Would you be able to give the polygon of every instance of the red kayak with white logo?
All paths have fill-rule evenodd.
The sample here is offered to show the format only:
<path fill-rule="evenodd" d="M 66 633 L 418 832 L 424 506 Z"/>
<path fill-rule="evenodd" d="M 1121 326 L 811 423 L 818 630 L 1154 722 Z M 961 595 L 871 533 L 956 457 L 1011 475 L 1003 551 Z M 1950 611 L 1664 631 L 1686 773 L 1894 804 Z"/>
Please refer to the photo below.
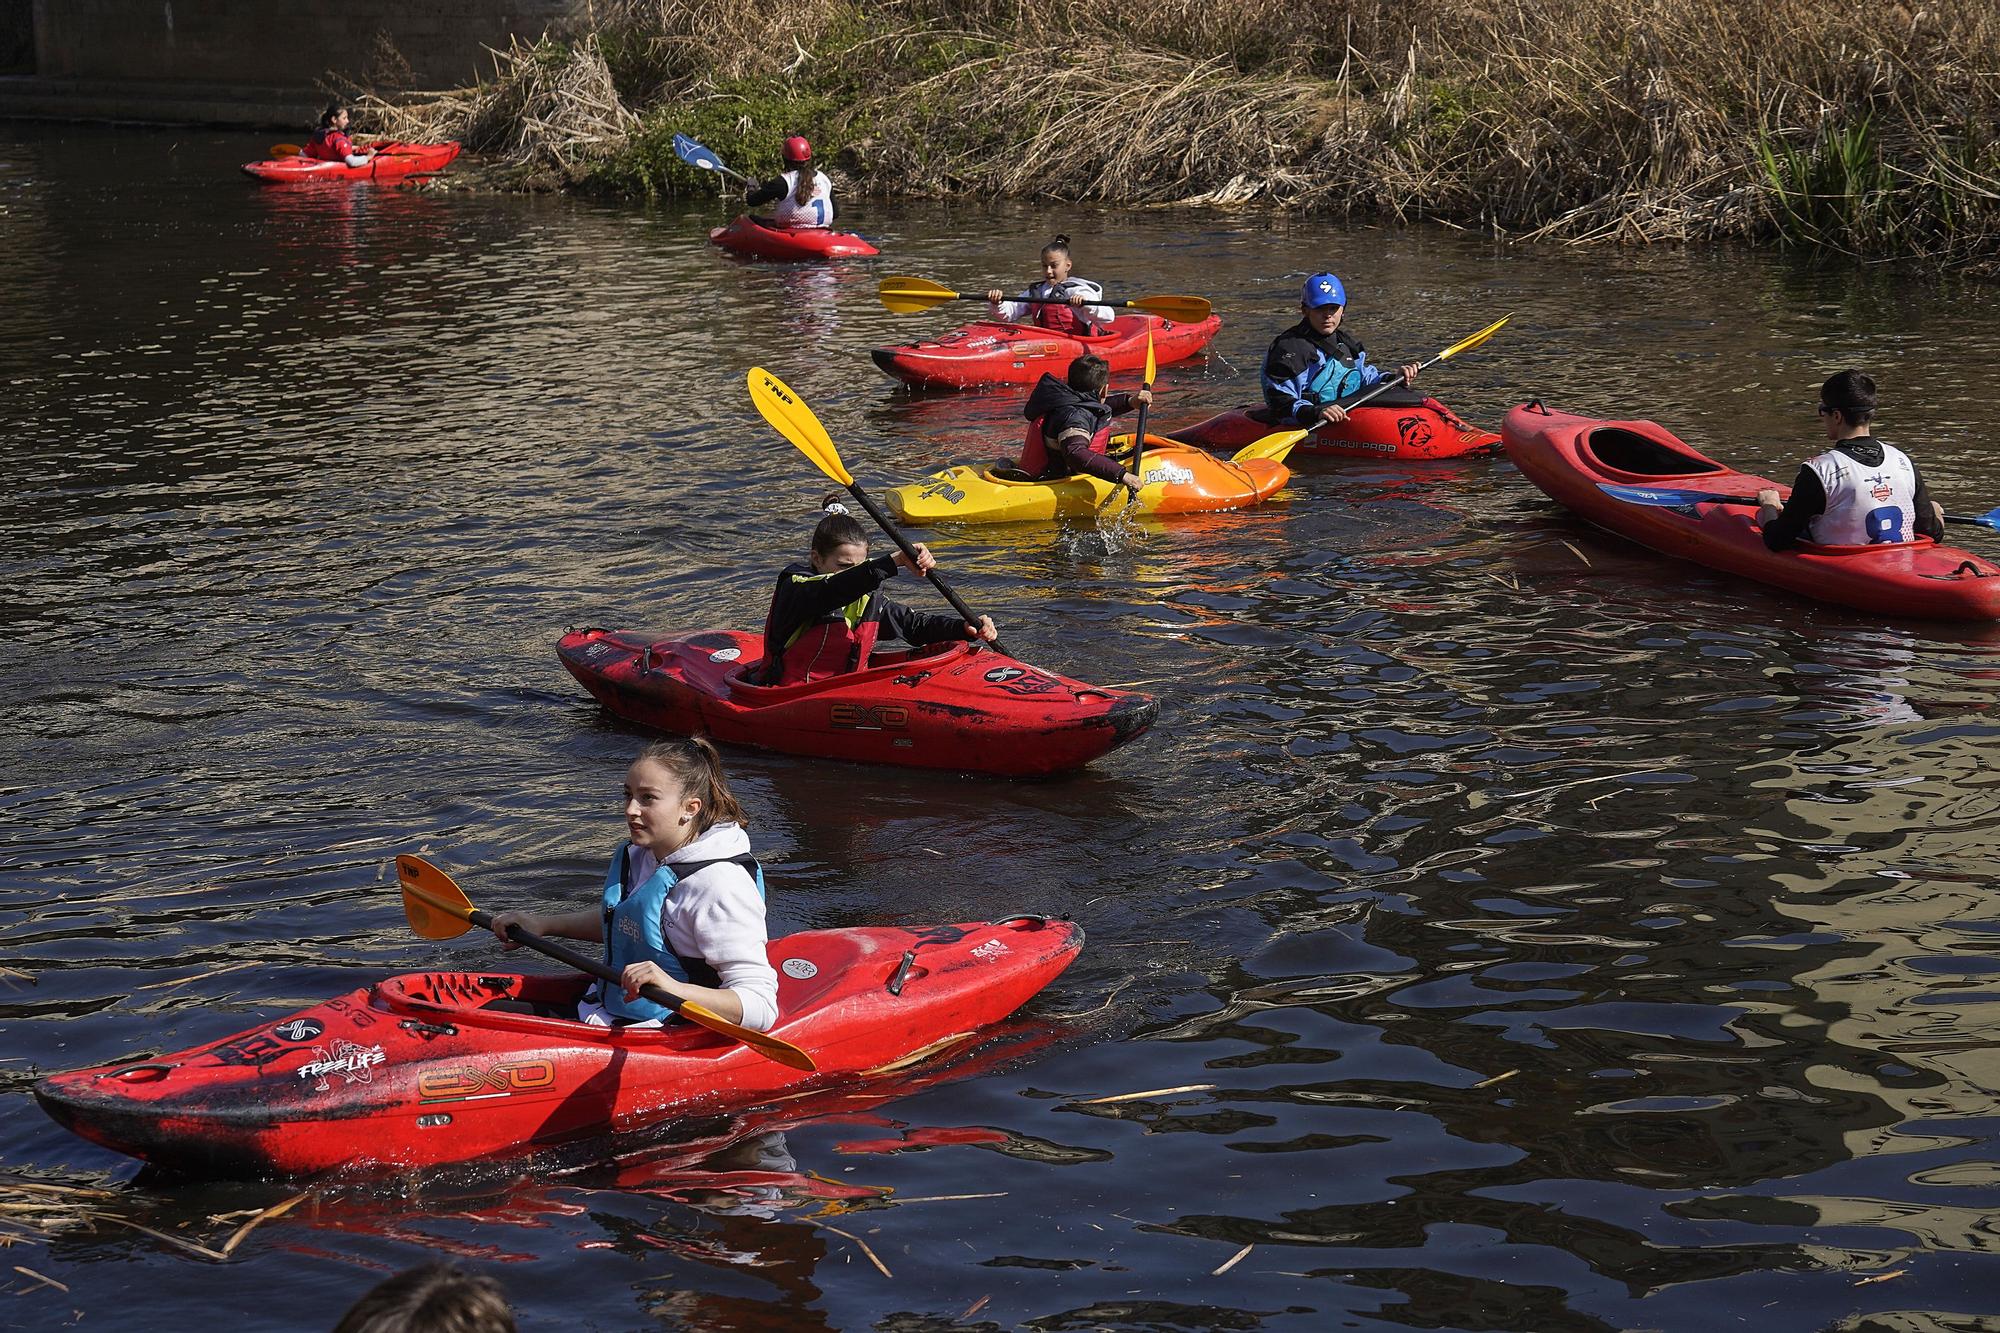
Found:
<path fill-rule="evenodd" d="M 86 1139 L 169 1170 L 191 1174 L 264 1177 L 415 1168 L 491 1159 L 765 1102 L 813 1087 L 861 1081 L 963 1045 L 1046 987 L 1078 955 L 1084 932 L 1070 922 L 1023 916 L 987 923 L 804 932 L 771 942 L 768 955 L 779 976 L 777 1036 L 809 1052 L 819 1070 L 805 1074 L 702 1027 L 616 1028 L 482 1007 L 496 1000 L 523 1001 L 568 1015 L 586 984 L 582 977 L 439 971 L 399 975 L 192 1049 L 43 1078 L 33 1091 L 50 1116 Z"/>
<path fill-rule="evenodd" d="M 1801 544 L 1780 552 L 1766 548 L 1752 505 L 1695 502 L 1671 507 L 1617 498 L 1614 488 L 1750 497 L 1765 487 L 1786 495 L 1790 488 L 1756 475 L 1742 473 L 1708 458 L 1656 423 L 1640 420 L 1603 420 L 1554 411 L 1532 402 L 1512 409 L 1502 425 L 1508 456 L 1532 483 L 1586 520 L 1657 551 L 1825 601 L 1891 617 L 1985 621 L 2000 619 L 2000 566 L 1971 552 L 1927 539 L 1859 546 Z"/>
<path fill-rule="evenodd" d="M 761 635 L 721 629 L 674 639 L 593 628 L 569 632 L 557 645 L 564 666 L 607 710 L 633 723 L 675 734 L 705 733 L 717 741 L 820 757 L 1015 777 L 1045 776 L 1078 768 L 1143 733 L 1155 719 L 1158 703 L 1146 695 L 1088 685 L 1016 660 L 990 648 L 962 641 L 874 653 L 865 669 L 803 684 L 771 687 L 751 683 L 764 649 Z"/>
<path fill-rule="evenodd" d="M 1498 434 L 1468 424 L 1439 400 L 1407 390 L 1394 390 L 1350 410 L 1347 421 L 1321 424 L 1294 448 L 1299 454 L 1417 461 L 1455 458 L 1500 452 L 1502 440 Z M 1257 407 L 1229 411 L 1194 425 L 1169 432 L 1176 439 L 1218 450 L 1233 450 L 1277 429 L 1265 408 Z"/>
<path fill-rule="evenodd" d="M 1148 331 L 1152 334 L 1155 358 L 1160 366 L 1186 360 L 1205 349 L 1220 328 L 1220 318 L 1212 315 L 1196 323 L 1177 323 L 1149 314 L 1119 316 L 1104 333 L 1077 337 L 1028 324 L 976 322 L 929 339 L 873 350 L 870 356 L 885 373 L 918 387 L 964 389 L 993 385 L 1032 384 L 1046 371 L 1062 378 L 1075 358 L 1089 352 L 1105 359 L 1113 372 L 1141 370 L 1146 362 Z"/>

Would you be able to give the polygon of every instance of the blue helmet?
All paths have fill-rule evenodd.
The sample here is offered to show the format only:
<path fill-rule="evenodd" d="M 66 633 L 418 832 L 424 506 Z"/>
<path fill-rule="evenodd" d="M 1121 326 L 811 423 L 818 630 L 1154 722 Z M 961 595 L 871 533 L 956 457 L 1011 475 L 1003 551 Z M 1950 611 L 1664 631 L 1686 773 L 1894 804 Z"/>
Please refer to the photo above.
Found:
<path fill-rule="evenodd" d="M 1302 289 L 1301 302 L 1306 308 L 1320 308 L 1328 306 L 1344 306 L 1346 302 L 1344 289 L 1339 279 L 1331 273 L 1318 273 L 1309 278 Z"/>

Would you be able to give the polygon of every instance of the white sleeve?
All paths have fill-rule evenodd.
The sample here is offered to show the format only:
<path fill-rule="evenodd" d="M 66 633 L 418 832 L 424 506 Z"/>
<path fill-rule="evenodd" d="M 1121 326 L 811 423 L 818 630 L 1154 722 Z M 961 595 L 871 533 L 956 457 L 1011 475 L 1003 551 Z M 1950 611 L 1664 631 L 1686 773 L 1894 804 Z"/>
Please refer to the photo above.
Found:
<path fill-rule="evenodd" d="M 359 167 L 367 165 L 371 160 L 369 156 L 358 154 L 349 154 L 344 159 L 346 164 L 351 167 Z"/>
<path fill-rule="evenodd" d="M 1100 324 L 1109 324 L 1115 319 L 1115 313 L 1111 307 L 1102 305 L 1087 305 L 1082 308 L 1082 313 L 1093 322 Z M 1079 280 L 1079 285 L 1087 289 L 1083 293 L 1087 299 L 1102 299 L 1103 293 L 1101 286 L 1086 280 Z"/>
<path fill-rule="evenodd" d="M 998 318 L 1003 322 L 1017 323 L 1030 321 L 1034 307 L 1022 299 L 999 302 L 998 311 Z M 1022 292 L 1022 298 L 1036 294 L 1032 287 Z"/>
<path fill-rule="evenodd" d="M 700 955 L 719 975 L 721 987 L 735 992 L 744 1009 L 743 1026 L 766 1032 L 776 1023 L 778 978 L 769 961 L 765 905 L 752 877 L 738 865 L 723 864 L 709 867 L 683 883 L 692 890 L 699 880 L 700 893 L 692 896 L 685 922 L 693 937 L 682 941 L 669 940 L 677 947 L 687 945 L 683 952 Z"/>

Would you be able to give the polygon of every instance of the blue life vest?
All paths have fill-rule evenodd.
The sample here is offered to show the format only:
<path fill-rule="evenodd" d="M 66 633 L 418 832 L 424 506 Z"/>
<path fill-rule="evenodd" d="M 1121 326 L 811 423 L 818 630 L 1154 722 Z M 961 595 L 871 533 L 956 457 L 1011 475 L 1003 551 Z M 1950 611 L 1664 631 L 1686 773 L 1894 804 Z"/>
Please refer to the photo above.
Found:
<path fill-rule="evenodd" d="M 677 981 L 718 988 L 721 978 L 705 960 L 676 954 L 668 945 L 661 922 L 667 898 L 681 880 L 722 861 L 735 862 L 752 872 L 760 896 L 767 894 L 761 867 L 751 854 L 673 865 L 662 862 L 646 881 L 628 893 L 625 882 L 628 859 L 635 847 L 629 841 L 613 856 L 603 888 L 604 936 L 607 966 L 618 973 L 633 962 L 653 961 Z M 628 1003 L 621 986 L 607 982 L 598 985 L 600 1003 L 610 1014 L 629 1022 L 642 1022 L 667 1017 L 675 1011 L 642 996 Z"/>
<path fill-rule="evenodd" d="M 1337 355 L 1329 357 L 1313 371 L 1306 387 L 1308 396 L 1320 407 L 1336 402 L 1378 382 L 1383 373 L 1376 367 L 1367 363 L 1367 353 L 1357 348 L 1352 363 L 1343 362 Z"/>

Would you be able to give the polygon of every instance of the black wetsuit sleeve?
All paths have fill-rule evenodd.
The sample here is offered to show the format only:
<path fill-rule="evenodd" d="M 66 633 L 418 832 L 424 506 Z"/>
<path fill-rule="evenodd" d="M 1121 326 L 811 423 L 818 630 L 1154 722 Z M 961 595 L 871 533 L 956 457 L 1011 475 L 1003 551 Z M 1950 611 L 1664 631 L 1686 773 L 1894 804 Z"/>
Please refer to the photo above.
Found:
<path fill-rule="evenodd" d="M 746 194 L 746 206 L 755 207 L 774 202 L 786 194 L 788 187 L 782 177 L 749 190 Z"/>
<path fill-rule="evenodd" d="M 1763 528 L 1763 538 L 1768 550 L 1779 551 L 1789 549 L 1805 537 L 1812 519 L 1824 513 L 1827 496 L 1817 475 L 1809 466 L 1801 466 L 1791 492 L 1780 514 Z"/>
<path fill-rule="evenodd" d="M 774 594 L 768 623 L 780 649 L 797 629 L 832 613 L 876 589 L 896 572 L 894 556 L 886 553 L 833 575 L 799 575 L 788 569 L 780 578 Z"/>
<path fill-rule="evenodd" d="M 1137 406 L 1134 393 L 1120 391 L 1107 396 L 1106 405 L 1111 411 L 1114 416 L 1125 415 L 1134 411 Z"/>
<path fill-rule="evenodd" d="M 898 639 L 913 646 L 967 638 L 965 622 L 956 615 L 916 611 L 899 603 L 885 600 L 881 605 L 881 637 Z"/>
<path fill-rule="evenodd" d="M 1933 501 L 1921 472 L 1917 469 L 1913 501 L 1915 532 L 1941 542 L 1944 538 L 1944 528 L 1937 516 Z"/>
<path fill-rule="evenodd" d="M 1091 438 L 1086 435 L 1072 434 L 1057 442 L 1055 448 L 1066 464 L 1070 475 L 1087 474 L 1115 484 L 1121 482 L 1127 470 L 1123 465 L 1106 454 L 1098 453 L 1091 448 Z"/>

